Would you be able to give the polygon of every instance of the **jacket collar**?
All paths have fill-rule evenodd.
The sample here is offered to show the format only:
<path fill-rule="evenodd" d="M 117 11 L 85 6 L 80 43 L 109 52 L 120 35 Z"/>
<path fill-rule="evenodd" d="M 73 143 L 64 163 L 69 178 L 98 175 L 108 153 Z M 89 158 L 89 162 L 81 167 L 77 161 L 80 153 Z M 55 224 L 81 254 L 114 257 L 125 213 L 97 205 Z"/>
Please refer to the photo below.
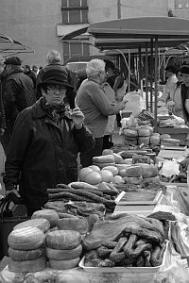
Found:
<path fill-rule="evenodd" d="M 47 116 L 47 115 L 46 111 L 42 109 L 41 104 L 41 102 L 42 98 L 41 98 L 32 106 L 33 110 L 32 108 L 33 112 L 32 110 L 33 118 L 35 119 L 42 118 L 46 116 Z"/>

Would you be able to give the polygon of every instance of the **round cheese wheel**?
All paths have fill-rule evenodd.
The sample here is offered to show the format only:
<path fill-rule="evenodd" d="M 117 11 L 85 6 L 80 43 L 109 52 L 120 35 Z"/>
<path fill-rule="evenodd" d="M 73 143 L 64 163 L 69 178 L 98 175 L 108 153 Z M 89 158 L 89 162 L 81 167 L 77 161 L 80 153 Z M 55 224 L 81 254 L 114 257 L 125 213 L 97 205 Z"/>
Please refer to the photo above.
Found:
<path fill-rule="evenodd" d="M 125 136 L 130 137 L 137 137 L 138 135 L 138 134 L 137 130 L 125 129 L 124 128 L 123 132 Z"/>
<path fill-rule="evenodd" d="M 8 243 L 11 248 L 18 250 L 32 250 L 36 249 L 40 247 L 44 244 L 45 240 L 45 234 L 39 229 L 35 227 L 23 227 L 25 228 L 16 229 L 11 232 L 8 237 Z"/>
<path fill-rule="evenodd" d="M 172 137 L 168 134 L 164 134 L 160 135 L 160 140 L 163 141 L 165 139 L 170 139 Z"/>
<path fill-rule="evenodd" d="M 143 127 L 142 127 L 138 129 L 138 133 L 139 137 L 148 137 L 152 134 L 151 133 L 150 129 Z"/>
<path fill-rule="evenodd" d="M 80 260 L 80 257 L 77 258 L 69 260 L 49 260 L 49 264 L 51 268 L 58 270 L 62 270 L 71 269 L 77 267 Z"/>
<path fill-rule="evenodd" d="M 78 217 L 76 218 L 63 218 L 58 220 L 57 225 L 60 230 L 72 230 L 77 231 L 81 234 L 86 234 L 88 231 L 88 221 L 84 217 L 82 218 Z"/>
<path fill-rule="evenodd" d="M 115 176 L 118 174 L 118 170 L 116 166 L 107 166 L 102 169 L 104 170 L 108 170 L 112 172 L 114 177 Z"/>
<path fill-rule="evenodd" d="M 126 171 L 125 176 L 128 177 L 140 177 L 142 175 L 142 171 L 140 166 L 138 165 L 134 165 L 136 166 L 131 166 L 126 169 Z"/>
<path fill-rule="evenodd" d="M 77 247 L 81 242 L 81 236 L 79 232 L 71 230 L 57 230 L 55 231 L 49 232 L 46 236 L 46 241 L 47 247 L 49 247 L 53 249 L 72 249 Z"/>
<path fill-rule="evenodd" d="M 140 136 L 138 140 L 139 145 L 140 144 L 149 145 L 150 139 L 150 137 L 148 136 Z"/>
<path fill-rule="evenodd" d="M 32 250 L 26 250 L 28 251 L 23 250 L 19 250 L 13 249 L 9 247 L 8 251 L 8 255 L 14 260 L 16 261 L 20 261 L 31 260 L 36 259 L 45 255 L 45 250 L 44 248 L 40 248 Z"/>
<path fill-rule="evenodd" d="M 20 273 L 33 273 L 38 272 L 45 269 L 46 267 L 46 261 L 45 257 L 40 257 L 40 258 L 32 260 L 22 261 L 15 261 L 11 259 L 9 261 L 8 267 L 11 272 Z"/>
<path fill-rule="evenodd" d="M 13 228 L 14 230 L 27 227 L 34 227 L 39 229 L 45 233 L 49 230 L 50 226 L 50 224 L 48 220 L 43 218 L 39 218 L 37 219 L 33 219 L 22 222 L 18 224 Z"/>
<path fill-rule="evenodd" d="M 78 257 L 80 257 L 80 256 L 82 252 L 82 246 L 80 245 L 75 248 L 70 250 L 61 249 L 63 250 L 47 248 L 46 250 L 46 254 L 49 259 L 62 260 L 69 260 L 74 259 Z"/>
<path fill-rule="evenodd" d="M 140 165 L 142 169 L 142 177 L 145 178 L 154 177 L 158 175 L 158 168 L 152 164 L 140 163 Z"/>
<path fill-rule="evenodd" d="M 156 146 L 160 144 L 160 134 L 158 133 L 153 133 L 155 134 L 151 135 L 150 140 L 150 144 L 154 146 Z"/>
<path fill-rule="evenodd" d="M 35 211 L 32 216 L 31 218 L 34 219 L 39 218 L 43 218 L 48 220 L 50 224 L 50 227 L 52 227 L 56 226 L 58 221 L 59 217 L 58 213 L 55 210 L 51 209 L 43 209 L 41 210 Z"/>

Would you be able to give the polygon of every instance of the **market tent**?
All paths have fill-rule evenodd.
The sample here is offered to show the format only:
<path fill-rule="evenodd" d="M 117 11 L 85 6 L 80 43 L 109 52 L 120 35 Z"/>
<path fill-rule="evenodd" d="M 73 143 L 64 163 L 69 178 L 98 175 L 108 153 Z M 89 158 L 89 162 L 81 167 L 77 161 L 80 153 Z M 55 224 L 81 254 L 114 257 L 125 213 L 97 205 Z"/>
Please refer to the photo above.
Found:
<path fill-rule="evenodd" d="M 166 47 L 171 46 L 175 46 L 180 43 L 185 42 L 189 40 L 189 20 L 182 19 L 171 17 L 140 17 L 138 18 L 130 18 L 97 23 L 89 26 L 87 32 L 93 36 L 97 41 L 101 40 L 101 47 L 103 48 L 107 48 L 109 44 L 103 44 L 108 42 L 112 44 L 109 48 L 128 48 L 130 42 L 132 48 L 141 48 L 143 44 L 147 48 L 151 46 L 151 49 L 155 48 L 155 79 L 154 77 L 155 85 L 155 128 L 157 131 L 157 100 L 158 88 L 157 84 L 158 66 L 158 47 L 162 46 Z M 96 44 L 99 48 L 100 44 Z"/>
<path fill-rule="evenodd" d="M 20 41 L 15 40 L 8 36 L 0 33 L 0 53 L 6 54 L 11 55 L 9 54 L 26 53 L 32 53 L 35 52 L 28 47 L 19 42 Z"/>
<path fill-rule="evenodd" d="M 125 37 L 130 38 L 136 37 L 139 38 L 148 38 L 156 36 L 160 38 L 170 38 L 175 37 L 186 39 L 183 41 L 187 41 L 186 36 L 189 38 L 189 20 L 181 19 L 177 18 L 163 17 L 139 17 L 137 18 L 132 18 L 116 20 L 97 23 L 93 24 L 88 27 L 88 33 L 92 34 L 96 37 L 111 37 L 113 36 L 117 38 L 121 38 Z"/>

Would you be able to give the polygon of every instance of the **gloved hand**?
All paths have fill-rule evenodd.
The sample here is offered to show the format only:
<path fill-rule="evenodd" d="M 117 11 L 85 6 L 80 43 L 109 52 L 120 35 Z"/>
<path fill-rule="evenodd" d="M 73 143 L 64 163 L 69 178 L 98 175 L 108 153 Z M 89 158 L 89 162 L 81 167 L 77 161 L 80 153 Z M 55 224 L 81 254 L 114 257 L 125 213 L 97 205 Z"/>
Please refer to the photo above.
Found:
<path fill-rule="evenodd" d="M 14 202 L 16 204 L 20 204 L 21 202 L 21 197 L 19 193 L 16 188 L 16 185 L 10 185 L 6 188 L 6 192 L 5 193 L 7 198 Z"/>

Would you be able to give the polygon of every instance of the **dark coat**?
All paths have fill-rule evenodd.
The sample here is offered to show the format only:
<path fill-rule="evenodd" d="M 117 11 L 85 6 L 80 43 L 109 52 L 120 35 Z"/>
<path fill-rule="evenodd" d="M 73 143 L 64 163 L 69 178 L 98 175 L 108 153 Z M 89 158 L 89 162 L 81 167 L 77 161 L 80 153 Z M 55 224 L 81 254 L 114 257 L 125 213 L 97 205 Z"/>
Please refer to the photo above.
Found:
<path fill-rule="evenodd" d="M 181 96 L 183 107 L 185 121 L 186 123 L 189 122 L 189 114 L 186 109 L 185 104 L 185 102 L 188 98 L 189 100 L 189 88 L 184 85 L 186 84 L 181 84 Z"/>
<path fill-rule="evenodd" d="M 77 180 L 77 156 L 78 152 L 83 152 L 87 149 L 93 146 L 93 138 L 85 128 L 78 130 L 74 128 L 71 120 L 64 116 L 63 116 L 59 125 L 47 113 L 42 107 L 42 99 L 39 99 L 32 107 L 28 107 L 18 115 L 13 132 L 9 147 L 5 169 L 6 175 L 4 179 L 7 190 L 13 184 L 19 184 L 19 190 L 21 195 L 24 199 L 25 203 L 29 208 L 31 203 L 33 210 L 39 209 L 47 200 L 47 194 L 46 189 L 55 187 L 59 183 L 69 184 L 68 183 Z"/>
<path fill-rule="evenodd" d="M 6 127 L 6 120 L 5 111 L 3 97 L 2 91 L 2 87 L 1 78 L 0 79 L 0 128 L 5 129 Z"/>
<path fill-rule="evenodd" d="M 36 101 L 35 94 L 34 86 L 32 80 L 25 74 L 23 72 L 19 67 L 18 69 L 14 69 L 11 73 L 5 75 L 2 81 L 2 85 L 3 97 L 5 108 L 6 119 L 8 123 L 12 130 L 14 123 L 19 112 L 26 108 L 27 107 L 32 105 Z"/>

